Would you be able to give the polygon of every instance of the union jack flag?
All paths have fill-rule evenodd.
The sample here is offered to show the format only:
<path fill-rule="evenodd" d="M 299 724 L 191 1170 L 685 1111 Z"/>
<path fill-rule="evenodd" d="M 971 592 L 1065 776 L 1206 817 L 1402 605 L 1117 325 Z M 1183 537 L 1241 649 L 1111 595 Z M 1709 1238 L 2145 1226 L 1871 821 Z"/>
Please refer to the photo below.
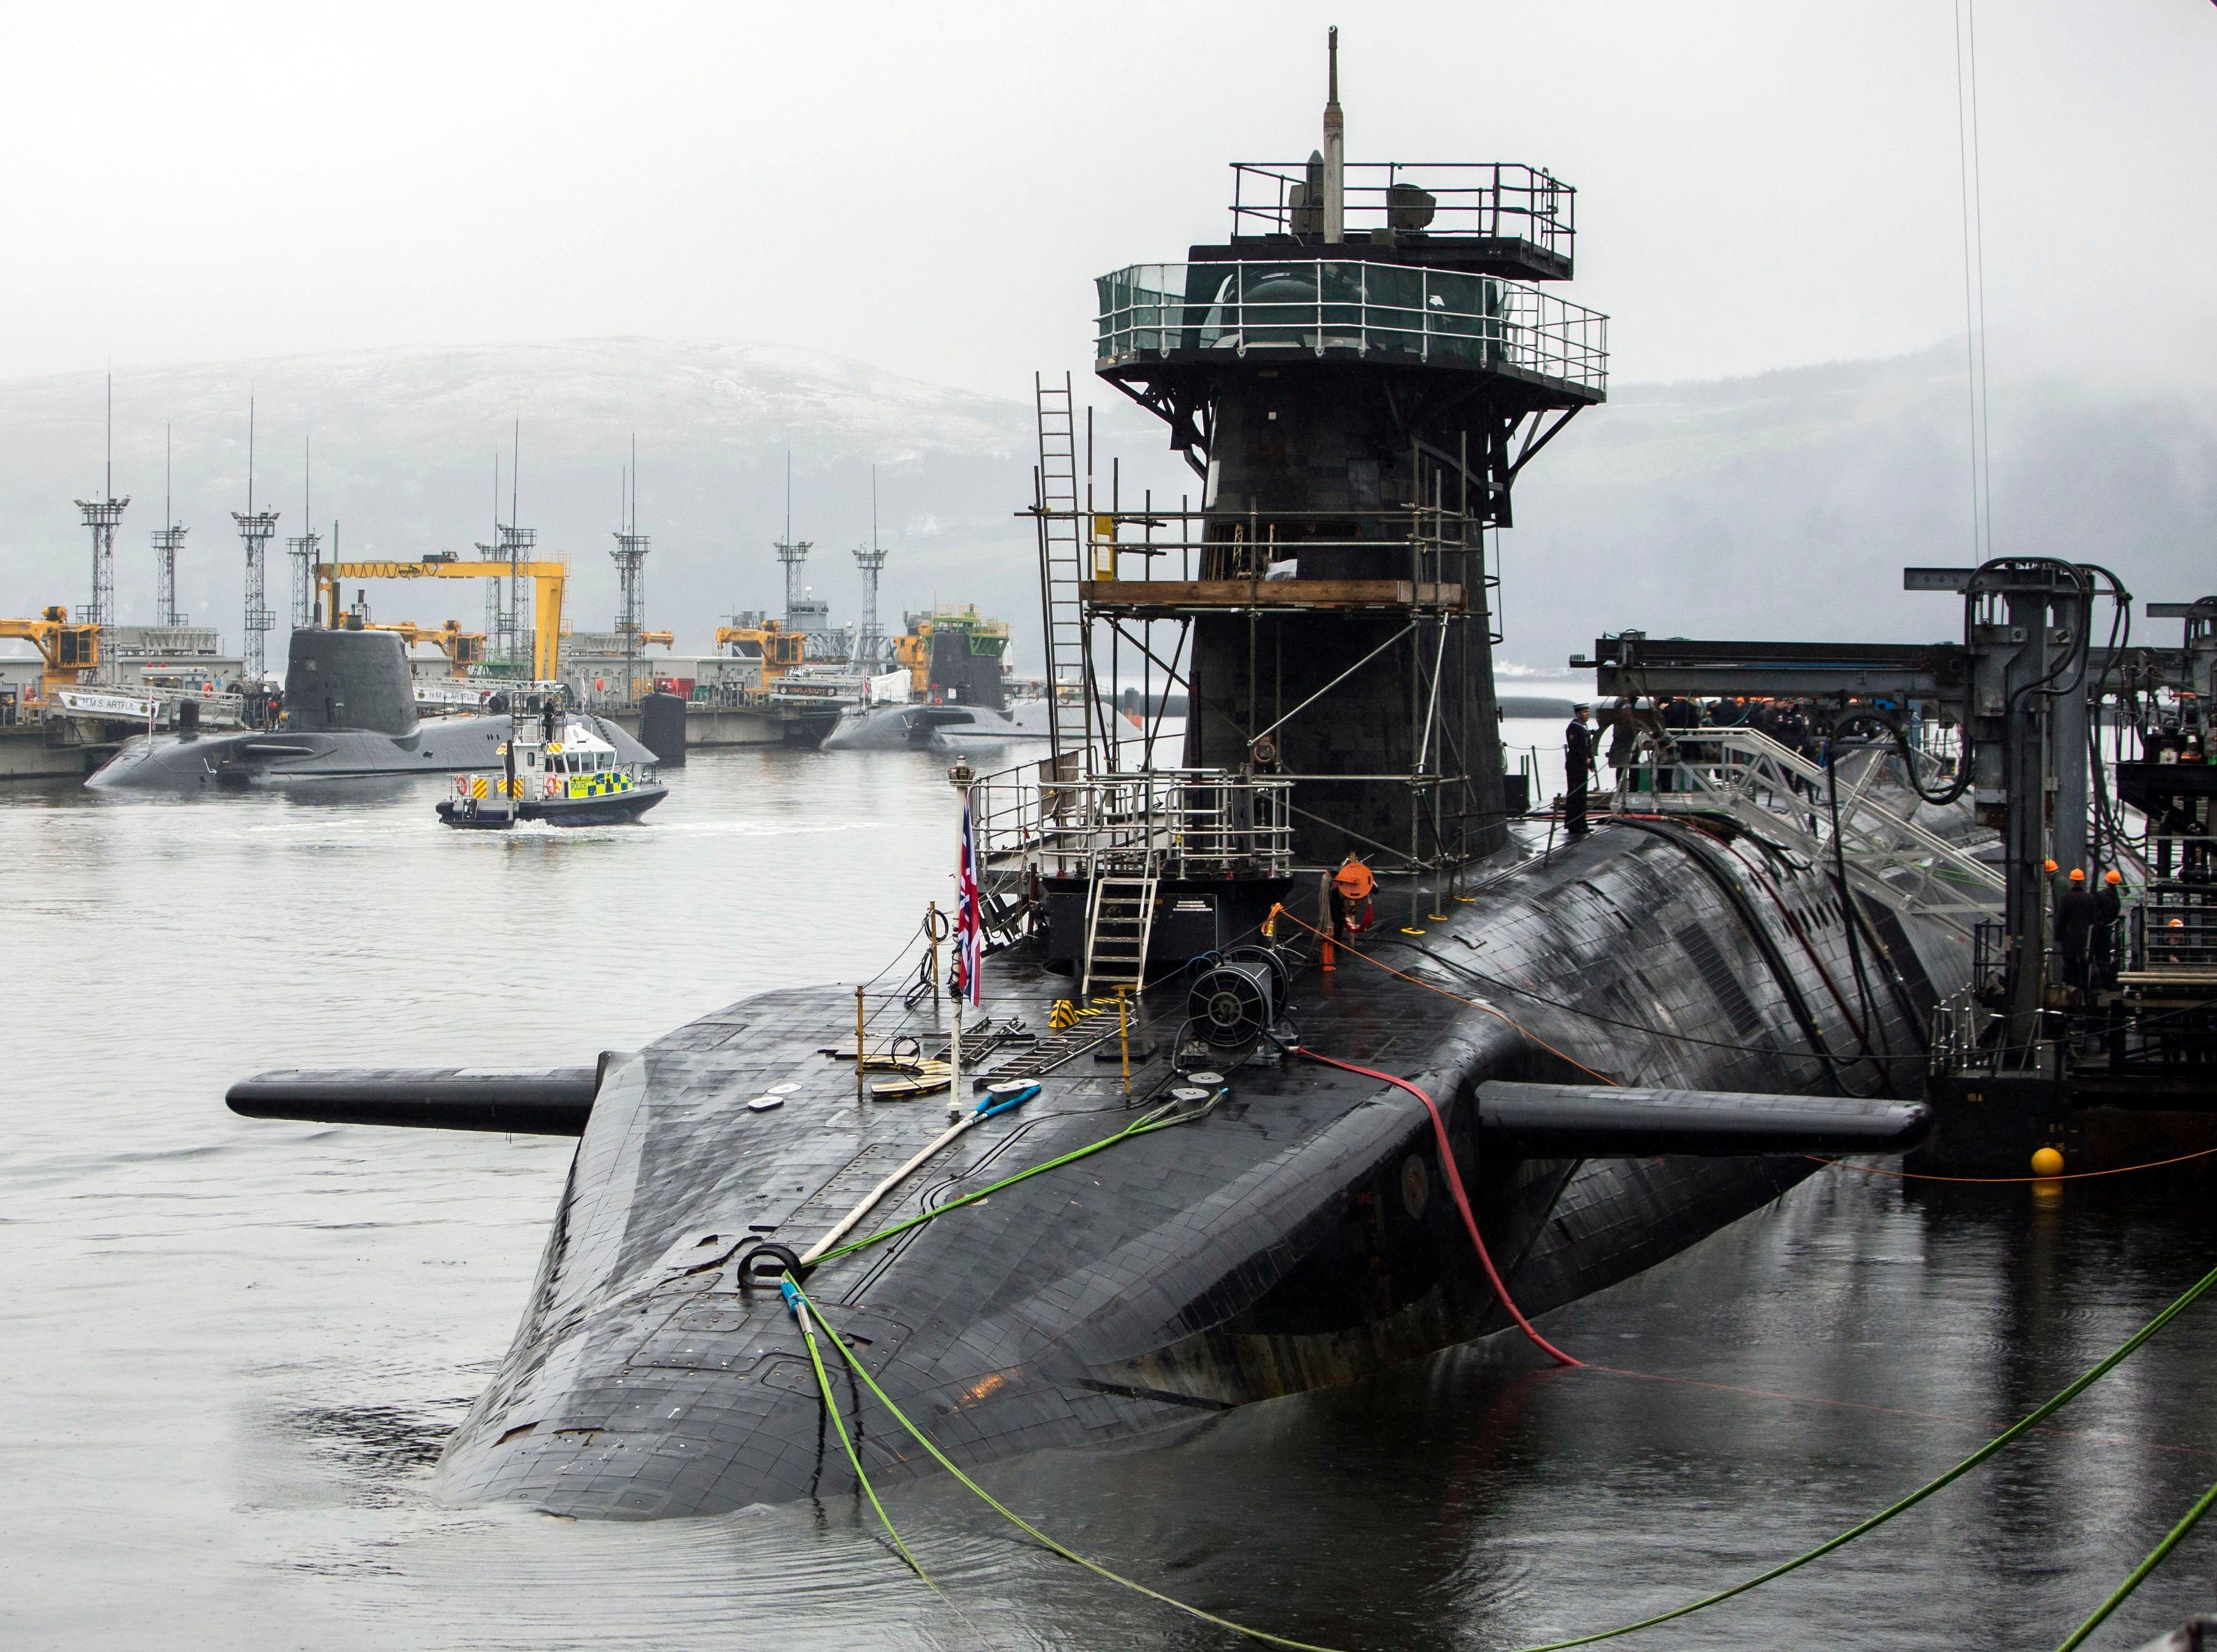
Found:
<path fill-rule="evenodd" d="M 985 942 L 981 892 L 979 886 L 971 808 L 966 796 L 963 810 L 960 866 L 958 873 L 958 909 L 954 962 L 954 985 L 973 1006 L 982 1005 L 982 966 Z"/>

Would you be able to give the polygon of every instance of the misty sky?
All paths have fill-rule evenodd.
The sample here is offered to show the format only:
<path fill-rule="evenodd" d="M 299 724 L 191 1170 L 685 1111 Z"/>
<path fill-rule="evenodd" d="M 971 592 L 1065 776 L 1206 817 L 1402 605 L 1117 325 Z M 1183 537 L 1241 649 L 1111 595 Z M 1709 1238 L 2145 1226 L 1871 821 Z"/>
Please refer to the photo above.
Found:
<path fill-rule="evenodd" d="M 1033 368 L 1085 366 L 1092 275 L 1223 233 L 1229 159 L 1296 157 L 1317 141 L 1325 23 L 1340 22 L 1351 159 L 1528 159 L 1579 186 L 1579 300 L 1610 313 L 1619 380 L 1706 378 L 1925 347 L 1963 327 L 1952 0 L 1325 6 L 149 6 L 16 7 L 0 58 L 0 221 L 9 227 L 0 376 L 371 346 L 521 342 L 622 334 L 756 340 L 833 350 L 906 374 L 1006 396 L 1028 393 Z M 2217 174 L 2217 9 L 2206 0 L 1987 0 L 1979 7 L 1989 306 L 1995 325 L 2063 365 L 2208 362 Z"/>

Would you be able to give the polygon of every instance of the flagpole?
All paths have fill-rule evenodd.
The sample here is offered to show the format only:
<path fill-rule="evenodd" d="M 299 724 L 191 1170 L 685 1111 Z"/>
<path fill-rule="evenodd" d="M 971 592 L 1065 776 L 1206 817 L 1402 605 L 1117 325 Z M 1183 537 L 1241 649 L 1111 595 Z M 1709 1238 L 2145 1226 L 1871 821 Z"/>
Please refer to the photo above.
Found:
<path fill-rule="evenodd" d="M 959 989 L 954 999 L 950 1060 L 950 1078 L 948 1111 L 951 1116 L 959 1117 L 962 1111 L 961 1075 L 961 1038 L 964 1000 L 967 989 Z"/>

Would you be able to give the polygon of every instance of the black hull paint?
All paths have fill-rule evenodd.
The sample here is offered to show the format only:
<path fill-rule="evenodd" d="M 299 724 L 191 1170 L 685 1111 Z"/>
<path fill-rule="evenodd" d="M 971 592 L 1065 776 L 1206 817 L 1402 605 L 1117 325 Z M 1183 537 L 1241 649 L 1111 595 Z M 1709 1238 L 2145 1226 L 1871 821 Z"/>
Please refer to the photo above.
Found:
<path fill-rule="evenodd" d="M 1411 1097 L 1344 1072 L 1296 1062 L 1235 1069 L 1230 1100 L 1201 1122 L 1136 1139 L 817 1271 L 809 1287 L 898 1402 L 966 1465 L 1037 1449 L 1111 1442 L 1246 1401 L 1362 1379 L 1507 1326 L 1441 1182 L 1429 1117 Z M 942 1098 L 900 1105 L 856 1102 L 852 1067 L 817 1053 L 853 1033 L 850 989 L 774 992 L 701 1019 L 610 1068 L 591 1114 L 517 1340 L 442 1459 L 441 1488 L 453 1500 L 516 1500 L 568 1514 L 632 1519 L 714 1513 L 851 1484 L 794 1324 L 775 1291 L 736 1288 L 732 1253 L 754 1230 L 803 1249 L 944 1123 Z M 1807 924 L 1806 947 L 1777 909 L 1732 901 L 1679 841 L 1613 829 L 1512 875 L 1417 941 L 1390 931 L 1365 944 L 1382 962 L 1488 1000 L 1518 1025 L 1355 961 L 1299 976 L 1293 1013 L 1307 1047 L 1414 1079 L 1441 1102 L 1488 1242 L 1528 1314 L 1570 1302 L 1650 1266 L 1776 1197 L 1814 1169 L 1806 1157 L 1538 1160 L 1479 1151 L 1473 1091 L 1483 1079 L 1579 1080 L 1579 1063 L 1630 1082 L 1738 1090 L 1874 1089 L 1876 1064 L 1810 1056 L 1797 996 L 1830 1050 L 1857 1048 L 1826 982 L 1851 983 L 1843 929 L 1825 917 L 1823 880 L 1769 873 Z M 879 1208 L 864 1232 L 1111 1133 L 1127 1121 L 1116 1067 L 1084 1055 L 1050 1073 L 1029 1109 L 973 1131 Z M 1899 1087 L 1912 1092 L 1922 1074 L 1920 1018 L 1967 970 L 1967 947 L 1948 935 L 1887 918 L 1895 981 L 1872 987 Z M 989 964 L 985 1015 L 1018 1015 L 1039 1032 L 1069 980 L 1010 956 Z M 866 1406 L 865 1462 L 888 1482 L 930 1469 Z M 1175 982 L 1145 1000 L 1160 1036 L 1183 1015 Z M 785 1080 L 802 1086 L 778 1111 L 752 1112 L 744 1101 Z M 1767 925 L 1768 948 L 1747 933 L 1750 913 Z"/>

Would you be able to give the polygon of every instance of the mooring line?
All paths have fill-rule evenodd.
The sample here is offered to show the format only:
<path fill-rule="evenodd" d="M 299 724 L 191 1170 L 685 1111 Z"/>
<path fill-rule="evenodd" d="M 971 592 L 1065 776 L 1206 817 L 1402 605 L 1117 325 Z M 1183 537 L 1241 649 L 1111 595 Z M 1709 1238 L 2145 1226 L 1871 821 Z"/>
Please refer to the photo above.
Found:
<path fill-rule="evenodd" d="M 1831 1554 L 1929 1499 L 2027 1434 L 2115 1368 L 2217 1284 L 2217 1269 L 2214 1267 L 2109 1355 L 2020 1420 L 1930 1481 L 1843 1532 L 1753 1577 L 1677 1607 L 1615 1628 L 1521 1649 L 1519 1652 L 1565 1652 L 1672 1622 L 1751 1592 Z M 1040 1545 L 1103 1579 L 1196 1618 L 1293 1652 L 1339 1652 L 1335 1649 L 1254 1629 L 1176 1599 L 1079 1555 L 1009 1509 L 963 1470 L 888 1396 L 843 1336 L 788 1273 L 779 1288 L 806 1335 L 824 1402 L 830 1408 L 853 1467 L 889 1533 L 894 1529 L 867 1482 L 835 1403 L 806 1316 L 821 1322 L 849 1368 L 899 1426 L 959 1483 Z M 2071 1652 L 2164 1560 L 2217 1500 L 2214 1486 L 2060 1652 Z M 895 1546 L 920 1576 L 931 1582 L 894 1533 Z"/>
<path fill-rule="evenodd" d="M 2148 1576 L 2155 1571 L 2217 1501 L 2217 1483 L 2214 1483 L 2148 1556 L 2059 1647 L 2057 1652 L 2074 1652 Z"/>

